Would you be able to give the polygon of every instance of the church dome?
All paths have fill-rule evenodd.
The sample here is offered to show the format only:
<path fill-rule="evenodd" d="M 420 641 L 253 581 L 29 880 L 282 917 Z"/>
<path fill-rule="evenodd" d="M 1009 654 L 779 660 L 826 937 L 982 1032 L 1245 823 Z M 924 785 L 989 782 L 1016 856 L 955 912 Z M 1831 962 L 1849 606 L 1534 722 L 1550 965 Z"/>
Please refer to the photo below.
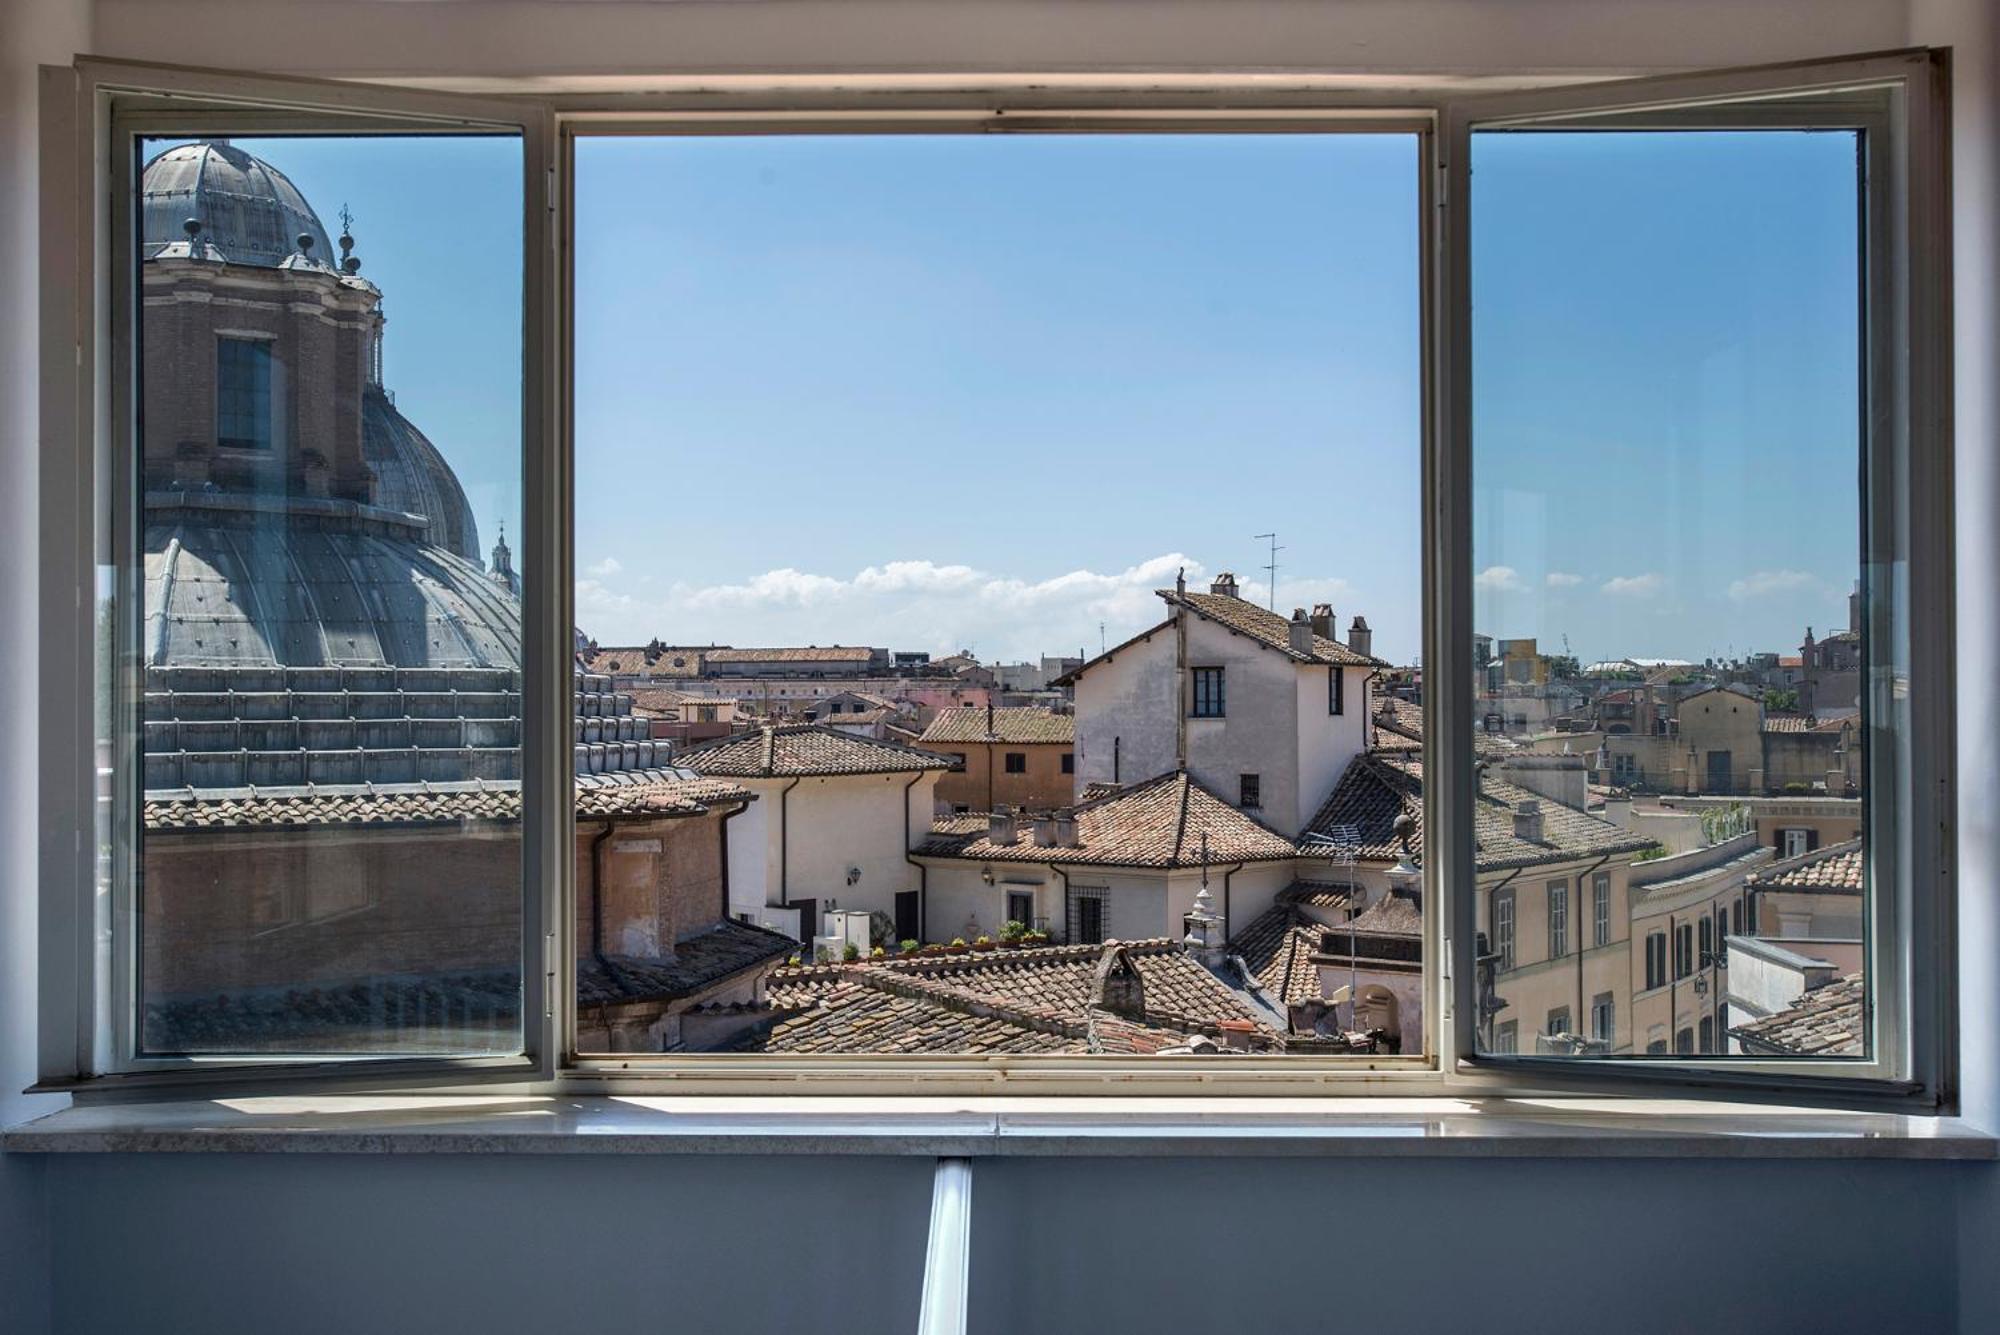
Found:
<path fill-rule="evenodd" d="M 334 258 L 328 234 L 310 203 L 281 170 L 225 141 L 205 141 L 168 148 L 145 166 L 141 188 L 142 253 L 149 258 L 189 240 L 183 226 L 189 218 L 201 222 L 200 239 L 230 264 L 276 267 L 298 251 L 297 237 L 303 233 L 313 237 L 312 261 L 329 267 Z"/>
<path fill-rule="evenodd" d="M 424 516 L 430 521 L 428 541 L 477 564 L 482 554 L 476 522 L 460 482 L 438 449 L 409 419 L 400 413 L 381 387 L 372 385 L 363 390 L 362 452 L 376 479 L 374 502 L 378 507 Z"/>

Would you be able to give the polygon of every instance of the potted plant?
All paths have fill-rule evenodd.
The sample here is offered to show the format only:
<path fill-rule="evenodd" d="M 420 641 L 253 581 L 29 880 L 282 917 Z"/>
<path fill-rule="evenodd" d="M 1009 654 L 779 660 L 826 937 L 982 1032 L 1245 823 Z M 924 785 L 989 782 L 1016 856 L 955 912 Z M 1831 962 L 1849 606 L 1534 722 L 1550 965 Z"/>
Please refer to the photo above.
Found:
<path fill-rule="evenodd" d="M 900 954 L 913 954 L 921 949 L 920 943 L 914 939 L 905 939 L 900 942 L 899 949 Z"/>
<path fill-rule="evenodd" d="M 934 956 L 946 953 L 947 948 L 943 945 L 935 943 L 922 945 L 920 953 L 925 956 Z"/>
<path fill-rule="evenodd" d="M 854 943 L 849 942 L 844 946 L 841 957 L 844 962 L 853 962 L 861 958 L 859 949 Z"/>
<path fill-rule="evenodd" d="M 878 946 L 872 949 L 870 953 L 870 959 L 877 961 L 882 960 L 886 958 L 886 951 L 884 947 Z"/>
<path fill-rule="evenodd" d="M 1048 932 L 1040 930 L 1034 930 L 1023 933 L 1022 942 L 1025 946 L 1040 946 L 1048 944 L 1050 940 L 1050 936 Z"/>
<path fill-rule="evenodd" d="M 964 955 L 968 948 L 966 943 L 962 937 L 954 937 L 946 948 L 947 953 L 954 955 Z"/>
<path fill-rule="evenodd" d="M 980 951 L 990 951 L 994 949 L 996 944 L 990 936 L 982 934 L 973 942 L 973 948 Z"/>
<path fill-rule="evenodd" d="M 1003 924 L 1000 935 L 1001 945 L 1010 948 L 1020 948 L 1026 933 L 1026 925 L 1020 921 L 1011 919 Z"/>

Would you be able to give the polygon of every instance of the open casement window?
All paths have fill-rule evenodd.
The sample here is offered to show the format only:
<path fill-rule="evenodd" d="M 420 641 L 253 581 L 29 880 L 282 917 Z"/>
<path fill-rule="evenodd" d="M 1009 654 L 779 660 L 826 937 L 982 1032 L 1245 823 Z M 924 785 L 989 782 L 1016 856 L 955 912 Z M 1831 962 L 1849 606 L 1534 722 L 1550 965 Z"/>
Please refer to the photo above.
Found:
<path fill-rule="evenodd" d="M 77 359 L 45 357 L 44 681 L 78 684 L 43 715 L 42 1081 L 53 1088 L 100 1089 L 192 1081 L 232 1087 L 297 1074 L 384 1084 L 530 1078 L 550 1072 L 549 903 L 560 901 L 569 810 L 567 548 L 552 413 L 550 117 L 542 105 L 86 61 L 44 73 L 45 315 L 51 348 L 74 343 Z M 456 308 L 383 307 L 400 263 L 453 274 Z M 417 425 L 428 403 L 475 399 L 479 431 L 446 456 Z M 396 238 L 397 263 L 369 267 L 371 237 Z M 450 327 L 453 337 L 394 340 L 396 327 Z M 59 239 L 75 238 L 74 267 L 61 263 Z"/>
<path fill-rule="evenodd" d="M 1940 63 L 1921 53 L 1516 94 L 1449 105 L 1441 141 L 1440 487 L 1446 558 L 1435 600 L 1433 759 L 1433 855 L 1454 887 L 1450 993 L 1459 1069 L 1545 1082 L 1729 1084 L 1949 1103 L 1952 742 L 1949 389 L 1940 267 L 1947 253 Z M 1535 888 L 1559 873 L 1576 886 L 1609 875 L 1610 937 L 1558 961 L 1496 945 L 1496 902 L 1532 923 L 1549 911 Z M 1508 1039 L 1556 1014 L 1595 1019 L 1591 1032 L 1544 1033 L 1532 1046 Z M 1575 732 L 1563 756 L 1530 753 L 1522 732 Z"/>

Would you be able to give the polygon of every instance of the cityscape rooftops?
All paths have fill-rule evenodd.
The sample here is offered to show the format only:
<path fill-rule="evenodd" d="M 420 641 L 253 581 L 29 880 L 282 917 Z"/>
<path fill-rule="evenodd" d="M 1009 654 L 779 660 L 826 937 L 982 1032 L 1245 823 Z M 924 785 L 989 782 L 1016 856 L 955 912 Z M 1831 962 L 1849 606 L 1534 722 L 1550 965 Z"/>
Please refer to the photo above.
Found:
<path fill-rule="evenodd" d="M 675 756 L 676 764 L 710 777 L 759 778 L 831 775 L 862 775 L 950 769 L 952 758 L 895 743 L 860 737 L 819 723 L 764 727 L 691 747 Z"/>
<path fill-rule="evenodd" d="M 958 743 L 1073 744 L 1075 737 L 1074 716 L 1036 707 L 1009 707 L 999 708 L 953 707 L 940 710 L 921 736 L 922 743 Z"/>
<path fill-rule="evenodd" d="M 933 825 L 931 835 L 914 851 L 920 855 L 994 861 L 1081 863 L 1148 868 L 1189 868 L 1202 866 L 1205 833 L 1208 865 L 1287 859 L 1298 855 L 1293 842 L 1223 801 L 1183 771 L 1172 771 L 1074 807 L 1075 846 L 1043 846 L 1019 832 L 1012 843 L 994 842 L 989 816 L 958 816 Z"/>
<path fill-rule="evenodd" d="M 1649 847 L 1654 842 L 1580 809 L 1569 807 L 1482 771 L 1474 806 L 1477 866 L 1481 871 L 1559 862 Z M 1413 823 L 1410 837 L 1413 848 L 1422 848 L 1423 798 L 1423 764 L 1409 755 L 1377 751 L 1355 758 L 1309 825 L 1300 847 L 1306 855 L 1327 855 L 1326 842 L 1350 830 L 1357 836 L 1350 849 L 1359 860 L 1394 862 L 1402 853 L 1392 825 L 1398 816 L 1407 814 Z"/>

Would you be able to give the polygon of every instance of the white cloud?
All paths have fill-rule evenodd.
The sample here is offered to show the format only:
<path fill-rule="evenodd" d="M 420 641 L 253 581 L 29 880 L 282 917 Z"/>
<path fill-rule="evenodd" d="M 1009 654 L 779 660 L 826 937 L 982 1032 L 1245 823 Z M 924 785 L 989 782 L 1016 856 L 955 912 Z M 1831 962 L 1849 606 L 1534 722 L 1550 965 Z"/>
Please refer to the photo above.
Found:
<path fill-rule="evenodd" d="M 1190 587 L 1207 587 L 1204 565 L 1180 553 L 1168 553 L 1111 573 L 1077 569 L 1037 581 L 927 560 L 900 560 L 866 567 L 847 578 L 781 567 L 735 583 L 699 586 L 677 581 L 665 590 L 624 588 L 596 565 L 575 583 L 578 624 L 604 644 L 642 643 L 657 635 L 668 641 L 754 645 L 777 643 L 863 643 L 940 652 L 972 647 L 985 659 L 1018 659 L 1041 653 L 1097 652 L 1100 621 L 1113 642 L 1162 619 L 1164 608 L 1156 596 L 1184 567 Z M 1286 598 L 1331 601 L 1351 592 L 1342 581 L 1285 581 Z"/>
<path fill-rule="evenodd" d="M 621 572 L 623 568 L 621 563 L 614 557 L 607 556 L 602 560 L 586 568 L 586 574 L 597 579 L 606 578 Z"/>
<path fill-rule="evenodd" d="M 1817 589 L 1821 582 L 1807 572 L 1787 569 L 1760 571 L 1732 581 L 1727 590 L 1728 596 L 1736 602 L 1774 595 Z"/>
<path fill-rule="evenodd" d="M 1486 593 L 1512 593 L 1525 592 L 1527 587 L 1513 567 L 1497 564 L 1480 571 L 1475 577 L 1475 585 L 1478 591 Z"/>
<path fill-rule="evenodd" d="M 1583 583 L 1583 577 L 1576 574 L 1557 571 L 1551 571 L 1545 577 L 1545 582 L 1548 587 L 1560 589 L 1573 587 Z"/>
<path fill-rule="evenodd" d="M 1609 579 L 1601 587 L 1601 592 L 1609 595 L 1625 597 L 1650 597 L 1662 591 L 1668 583 L 1663 575 L 1651 572 L 1632 576 L 1620 576 Z"/>

